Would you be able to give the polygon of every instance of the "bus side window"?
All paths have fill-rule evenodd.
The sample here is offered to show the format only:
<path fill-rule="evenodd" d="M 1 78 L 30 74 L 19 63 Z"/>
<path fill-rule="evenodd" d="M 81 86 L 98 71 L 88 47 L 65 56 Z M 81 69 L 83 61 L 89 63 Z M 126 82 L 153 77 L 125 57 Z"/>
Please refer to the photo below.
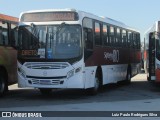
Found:
<path fill-rule="evenodd" d="M 84 37 L 85 45 L 85 49 L 92 50 L 93 48 L 93 33 L 92 29 L 86 28 L 84 28 Z"/>
<path fill-rule="evenodd" d="M 108 46 L 109 41 L 108 40 L 108 34 L 107 25 L 103 25 L 103 42 L 104 46 Z"/>
<path fill-rule="evenodd" d="M 2 22 L 2 44 L 4 45 L 8 45 L 9 41 L 8 32 L 8 23 L 4 22 Z"/>
<path fill-rule="evenodd" d="M 136 41 L 136 35 L 137 34 L 133 33 L 133 47 L 135 50 L 137 45 L 135 44 L 137 44 Z"/>
<path fill-rule="evenodd" d="M 127 36 L 126 35 L 126 30 L 122 30 L 122 47 L 126 47 Z"/>
<path fill-rule="evenodd" d="M 95 32 L 94 30 L 95 34 L 94 32 L 95 45 L 102 45 L 101 36 L 100 37 L 101 33 L 100 24 L 101 23 L 95 22 Z"/>
<path fill-rule="evenodd" d="M 0 45 L 3 45 L 3 41 L 2 28 L 2 21 L 0 21 Z"/>
<path fill-rule="evenodd" d="M 114 27 L 110 26 L 110 38 L 111 46 L 114 46 L 115 42 L 115 38 L 114 35 L 115 37 Z"/>
<path fill-rule="evenodd" d="M 116 30 L 116 42 L 117 46 L 119 46 L 121 42 L 121 38 L 120 29 L 118 27 Z"/>
<path fill-rule="evenodd" d="M 4 44 L 3 43 L 2 38 L 2 32 L 1 21 L 0 24 L 0 45 Z"/>
<path fill-rule="evenodd" d="M 131 47 L 132 37 L 132 32 L 128 31 L 128 47 L 130 48 Z"/>
<path fill-rule="evenodd" d="M 136 35 L 137 45 L 137 49 L 140 49 L 140 45 L 141 47 L 140 42 L 140 34 L 138 32 Z"/>
<path fill-rule="evenodd" d="M 120 34 L 119 43 L 119 47 L 123 47 L 122 42 L 122 29 L 120 29 Z"/>

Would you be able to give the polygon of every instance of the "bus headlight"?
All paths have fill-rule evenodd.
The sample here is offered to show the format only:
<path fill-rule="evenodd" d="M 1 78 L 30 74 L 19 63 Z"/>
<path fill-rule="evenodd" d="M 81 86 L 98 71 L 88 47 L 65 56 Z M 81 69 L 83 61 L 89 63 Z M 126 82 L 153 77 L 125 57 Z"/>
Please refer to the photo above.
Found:
<path fill-rule="evenodd" d="M 72 70 L 68 72 L 67 77 L 68 78 L 72 77 L 74 74 L 74 70 Z"/>

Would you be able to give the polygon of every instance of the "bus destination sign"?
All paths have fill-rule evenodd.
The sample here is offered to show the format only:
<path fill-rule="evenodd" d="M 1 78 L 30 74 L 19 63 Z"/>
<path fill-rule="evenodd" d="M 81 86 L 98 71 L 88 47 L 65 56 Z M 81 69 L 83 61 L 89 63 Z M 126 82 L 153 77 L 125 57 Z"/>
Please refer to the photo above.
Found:
<path fill-rule="evenodd" d="M 78 20 L 78 14 L 75 12 L 38 12 L 36 13 L 27 13 L 23 14 L 21 18 L 21 22 L 38 22 L 53 21 L 74 21 Z"/>

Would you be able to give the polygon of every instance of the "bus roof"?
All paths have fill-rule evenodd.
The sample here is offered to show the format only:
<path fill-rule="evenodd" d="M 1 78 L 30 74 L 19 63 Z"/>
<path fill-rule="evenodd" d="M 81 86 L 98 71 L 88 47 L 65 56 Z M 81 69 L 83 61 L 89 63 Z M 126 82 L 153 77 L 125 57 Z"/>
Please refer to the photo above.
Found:
<path fill-rule="evenodd" d="M 0 13 L 0 20 L 5 20 L 9 21 L 18 22 L 18 18 L 6 15 Z"/>
<path fill-rule="evenodd" d="M 133 28 L 128 26 L 122 22 L 112 19 L 108 17 L 101 16 L 97 16 L 93 14 L 81 11 L 78 11 L 78 12 L 83 14 L 84 13 L 85 13 L 85 17 L 90 17 L 100 21 L 105 22 L 109 24 L 114 25 L 118 27 L 124 28 L 130 30 L 134 31 L 139 32 L 139 31 Z"/>
<path fill-rule="evenodd" d="M 35 10 L 23 12 L 21 13 L 20 17 L 21 19 L 22 14 L 29 13 L 45 12 L 61 12 L 65 11 L 63 12 L 71 11 L 76 12 L 78 13 L 80 18 L 83 19 L 85 17 L 91 18 L 97 20 L 110 24 L 115 26 L 130 30 L 134 31 L 139 32 L 139 31 L 131 27 L 130 27 L 119 21 L 117 21 L 113 19 L 106 17 L 94 15 L 94 14 L 82 11 L 77 10 L 75 9 L 67 8 L 65 9 L 51 9 L 39 10 Z"/>

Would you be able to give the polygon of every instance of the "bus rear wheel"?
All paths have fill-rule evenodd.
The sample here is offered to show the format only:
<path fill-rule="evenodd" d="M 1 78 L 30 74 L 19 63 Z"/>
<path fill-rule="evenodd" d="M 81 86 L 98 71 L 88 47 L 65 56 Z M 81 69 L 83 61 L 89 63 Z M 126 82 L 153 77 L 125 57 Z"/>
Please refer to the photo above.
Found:
<path fill-rule="evenodd" d="M 52 93 L 52 89 L 48 88 L 41 88 L 39 89 L 42 95 L 50 95 Z"/>
<path fill-rule="evenodd" d="M 2 96 L 7 92 L 8 86 L 6 82 L 6 81 L 5 77 L 3 73 L 0 73 L 0 96 Z"/>
<path fill-rule="evenodd" d="M 127 71 L 126 80 L 123 82 L 126 84 L 130 84 L 131 82 L 131 69 L 129 67 Z"/>
<path fill-rule="evenodd" d="M 127 70 L 127 74 L 125 80 L 119 81 L 118 83 L 122 85 L 127 85 L 131 83 L 131 71 L 130 66 Z"/>

